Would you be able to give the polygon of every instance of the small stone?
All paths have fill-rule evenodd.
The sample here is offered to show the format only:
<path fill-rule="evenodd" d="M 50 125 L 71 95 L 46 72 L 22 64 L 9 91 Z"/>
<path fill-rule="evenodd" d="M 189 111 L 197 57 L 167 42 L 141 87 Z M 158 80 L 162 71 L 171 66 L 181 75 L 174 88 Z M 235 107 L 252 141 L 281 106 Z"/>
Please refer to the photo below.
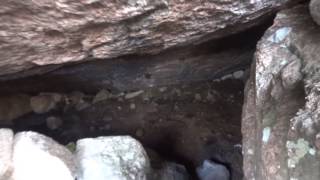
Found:
<path fill-rule="evenodd" d="M 223 80 L 232 79 L 233 75 L 231 74 L 227 74 L 229 75 L 226 75 L 219 79 Z"/>
<path fill-rule="evenodd" d="M 57 103 L 58 103 L 62 100 L 62 96 L 60 94 L 52 93 L 44 93 L 46 94 L 41 94 L 37 96 L 32 97 L 30 101 L 31 108 L 32 108 L 35 113 L 41 114 L 46 113 L 55 108 L 56 108 Z"/>
<path fill-rule="evenodd" d="M 156 175 L 154 179 L 161 180 L 189 180 L 190 178 L 190 177 L 185 167 L 185 166 L 178 164 L 169 162 L 165 162 L 164 164 L 163 162 L 162 168 L 156 171 Z"/>
<path fill-rule="evenodd" d="M 68 98 L 69 98 L 71 104 L 75 105 L 82 102 L 84 97 L 85 97 L 85 94 L 81 92 L 77 91 L 75 91 L 71 93 Z"/>
<path fill-rule="evenodd" d="M 130 104 L 130 109 L 134 110 L 136 107 L 137 106 L 133 103 Z"/>
<path fill-rule="evenodd" d="M 63 122 L 61 118 L 53 116 L 51 116 L 46 119 L 46 124 L 49 129 L 54 130 L 55 130 L 62 126 Z"/>
<path fill-rule="evenodd" d="M 125 99 L 131 99 L 136 97 L 142 94 L 143 93 L 145 92 L 142 90 L 138 90 L 140 91 L 136 91 L 134 92 L 128 93 L 125 95 Z"/>
<path fill-rule="evenodd" d="M 175 94 L 176 92 L 177 96 L 181 96 L 181 94 L 182 94 L 180 89 L 175 89 Z"/>
<path fill-rule="evenodd" d="M 200 180 L 229 180 L 230 178 L 230 173 L 226 167 L 220 164 L 214 162 L 210 160 L 205 160 L 202 165 L 202 166 L 197 168 L 197 174 Z"/>
<path fill-rule="evenodd" d="M 93 104 L 109 99 L 111 97 L 111 93 L 108 91 L 104 89 L 103 89 L 99 91 L 94 98 L 92 102 Z"/>
<path fill-rule="evenodd" d="M 242 79 L 244 76 L 244 71 L 240 70 L 241 71 L 237 71 L 233 73 L 233 78 L 236 79 Z"/>
<path fill-rule="evenodd" d="M 83 101 L 79 103 L 78 103 L 75 108 L 76 108 L 77 111 L 81 111 L 91 106 L 89 103 Z"/>
<path fill-rule="evenodd" d="M 159 89 L 160 92 L 165 92 L 167 89 L 167 87 L 162 87 L 160 88 Z"/>
<path fill-rule="evenodd" d="M 123 109 L 121 108 L 123 107 L 119 106 L 116 108 L 120 111 Z"/>
<path fill-rule="evenodd" d="M 206 98 L 208 101 L 213 101 L 214 99 L 214 97 L 209 91 Z"/>

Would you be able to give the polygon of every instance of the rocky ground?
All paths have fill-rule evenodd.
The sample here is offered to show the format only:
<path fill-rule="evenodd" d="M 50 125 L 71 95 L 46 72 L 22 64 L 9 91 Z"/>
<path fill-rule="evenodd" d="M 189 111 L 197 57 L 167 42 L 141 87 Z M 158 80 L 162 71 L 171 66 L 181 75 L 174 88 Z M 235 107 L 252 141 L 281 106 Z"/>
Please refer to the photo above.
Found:
<path fill-rule="evenodd" d="M 184 165 L 187 169 L 190 177 L 196 178 L 196 167 L 200 166 L 204 160 L 210 159 L 223 164 L 230 169 L 232 179 L 242 179 L 241 131 L 241 122 L 240 118 L 243 98 L 244 76 L 244 71 L 238 71 L 234 73 L 217 80 L 152 88 L 130 92 L 113 93 L 109 90 L 102 90 L 94 95 L 86 94 L 79 92 L 73 92 L 68 94 L 54 93 L 42 93 L 36 96 L 21 95 L 17 96 L 12 95 L 10 100 L 6 95 L 7 100 L 15 101 L 14 105 L 21 104 L 21 109 L 26 108 L 23 112 L 18 111 L 12 112 L 10 117 L 16 117 L 1 126 L 13 129 L 17 132 L 28 130 L 39 132 L 48 136 L 68 147 L 73 146 L 78 139 L 90 137 L 106 136 L 129 135 L 140 141 L 150 155 L 154 167 L 161 166 L 151 155 L 155 153 L 164 159 Z M 19 96 L 29 98 L 30 103 L 25 106 L 25 100 Z M 3 112 L 2 116 L 6 117 Z"/>

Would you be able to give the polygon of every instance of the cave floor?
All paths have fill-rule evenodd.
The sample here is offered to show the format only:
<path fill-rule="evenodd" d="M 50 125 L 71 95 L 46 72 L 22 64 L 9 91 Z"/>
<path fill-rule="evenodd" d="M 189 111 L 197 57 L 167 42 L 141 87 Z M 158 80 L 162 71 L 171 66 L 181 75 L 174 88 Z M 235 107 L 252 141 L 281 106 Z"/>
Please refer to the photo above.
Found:
<path fill-rule="evenodd" d="M 47 135 L 64 144 L 75 142 L 78 138 L 117 135 L 131 135 L 140 141 L 149 152 L 154 151 L 169 160 L 184 164 L 189 170 L 194 171 L 195 167 L 201 164 L 202 160 L 209 159 L 225 164 L 230 170 L 232 174 L 232 179 L 242 179 L 241 130 L 241 116 L 243 100 L 243 92 L 244 86 L 242 81 L 238 80 L 229 79 L 222 81 L 209 81 L 152 88 L 128 93 L 128 92 L 114 94 L 106 90 L 98 95 L 85 95 L 80 97 L 84 100 L 75 106 L 71 103 L 57 106 L 54 110 L 44 114 L 38 114 L 32 113 L 15 120 L 14 127 L 15 131 L 28 130 L 33 130 Z M 57 117 L 62 120 L 62 125 L 57 129 L 53 130 L 48 128 L 45 121 L 49 117 Z M 72 94 L 82 94 L 78 92 Z"/>

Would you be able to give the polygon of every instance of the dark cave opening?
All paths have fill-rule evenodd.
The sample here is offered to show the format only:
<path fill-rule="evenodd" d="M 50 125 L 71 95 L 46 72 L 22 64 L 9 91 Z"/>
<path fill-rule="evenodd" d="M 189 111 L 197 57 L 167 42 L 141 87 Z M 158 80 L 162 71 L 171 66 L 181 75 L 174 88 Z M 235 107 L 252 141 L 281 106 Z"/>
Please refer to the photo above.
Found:
<path fill-rule="evenodd" d="M 0 82 L 0 92 L 3 96 L 19 94 L 27 94 L 31 97 L 43 93 L 56 93 L 61 95 L 63 100 L 55 105 L 50 111 L 43 113 L 30 112 L 12 120 L 11 124 L 2 124 L 1 127 L 8 127 L 17 132 L 29 130 L 39 132 L 53 138 L 64 145 L 81 138 L 90 137 L 120 135 L 129 135 L 139 140 L 145 147 L 147 152 L 153 151 L 164 159 L 185 165 L 193 180 L 197 178 L 196 169 L 204 160 L 209 159 L 224 165 L 230 170 L 232 180 L 242 179 L 241 128 L 241 117 L 244 89 L 256 44 L 271 21 L 269 21 L 262 25 L 232 36 L 195 45 L 169 50 L 159 55 L 154 56 L 148 55 L 141 56 L 132 55 L 112 60 L 100 60 L 67 66 L 42 75 L 7 81 Z M 59 119 L 59 127 L 53 129 L 48 126 L 48 119 L 52 117 Z M 74 92 L 81 92 L 81 102 L 71 103 L 66 101 L 72 99 Z M 102 90 L 108 95 L 97 102 L 93 101 Z M 143 92 L 131 98 L 127 98 L 127 94 L 133 94 L 139 91 Z M 78 108 L 76 103 L 84 103 L 82 108 Z M 151 162 L 155 159 L 150 156 Z M 234 74 L 240 72 L 240 76 Z"/>

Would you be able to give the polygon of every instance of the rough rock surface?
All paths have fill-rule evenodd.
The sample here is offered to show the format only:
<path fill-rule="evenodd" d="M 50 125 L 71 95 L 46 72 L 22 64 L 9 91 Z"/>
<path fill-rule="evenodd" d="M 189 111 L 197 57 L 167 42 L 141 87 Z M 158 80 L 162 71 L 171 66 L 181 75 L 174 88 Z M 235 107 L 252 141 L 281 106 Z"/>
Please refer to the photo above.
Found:
<path fill-rule="evenodd" d="M 309 7 L 311 15 L 316 23 L 318 23 L 319 26 L 320 24 L 320 1 L 318 0 L 311 0 Z"/>
<path fill-rule="evenodd" d="M 242 127 L 243 137 L 244 170 L 246 178 L 249 180 L 257 179 L 262 180 L 281 180 L 285 179 L 296 180 L 315 180 L 320 178 L 320 148 L 319 144 L 320 114 L 320 65 L 320 27 L 315 24 L 309 14 L 307 6 L 299 6 L 292 9 L 284 11 L 278 14 L 273 25 L 266 33 L 258 45 L 256 54 L 255 63 L 253 67 L 255 72 L 247 86 L 247 91 L 246 104 L 244 105 Z"/>
<path fill-rule="evenodd" d="M 201 42 L 213 38 L 229 35 L 259 23 L 265 16 L 269 15 L 289 2 L 293 2 L 297 0 L 227 0 L 223 1 L 201 0 L 192 1 L 178 0 L 164 0 L 158 1 L 154 0 L 122 1 L 85 0 L 77 1 L 72 0 L 46 1 L 15 1 L 5 0 L 1 2 L 0 11 L 1 15 L 0 20 L 1 27 L 0 36 L 0 54 L 1 58 L 0 65 L 0 76 L 24 71 L 17 76 L 41 73 L 33 67 L 48 65 L 43 71 L 48 71 L 60 64 L 88 60 L 94 58 L 111 58 L 129 54 L 153 54 L 172 47 Z"/>
<path fill-rule="evenodd" d="M 0 180 L 7 180 L 10 176 L 12 172 L 12 160 L 11 162 L 12 155 L 13 139 L 14 135 L 12 130 L 8 129 L 0 129 Z"/>
<path fill-rule="evenodd" d="M 37 180 L 58 180 L 74 180 L 75 176 L 76 168 L 74 159 L 72 153 L 68 149 L 61 145 L 60 145 L 50 138 L 40 134 L 33 132 L 22 132 L 15 135 L 13 150 L 13 164 L 14 170 L 11 179 L 14 180 L 24 180 L 28 179 Z"/>
<path fill-rule="evenodd" d="M 76 149 L 77 153 L 78 175 L 78 180 L 103 180 L 107 179 L 114 180 L 145 180 L 150 172 L 150 166 L 149 159 L 144 149 L 140 143 L 136 140 L 128 136 L 113 136 L 107 137 L 89 138 L 78 140 Z"/>

